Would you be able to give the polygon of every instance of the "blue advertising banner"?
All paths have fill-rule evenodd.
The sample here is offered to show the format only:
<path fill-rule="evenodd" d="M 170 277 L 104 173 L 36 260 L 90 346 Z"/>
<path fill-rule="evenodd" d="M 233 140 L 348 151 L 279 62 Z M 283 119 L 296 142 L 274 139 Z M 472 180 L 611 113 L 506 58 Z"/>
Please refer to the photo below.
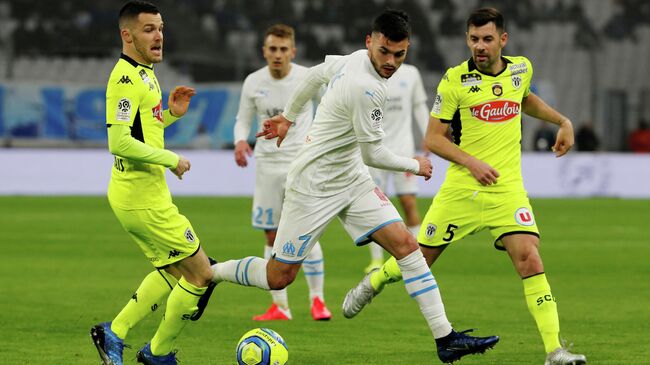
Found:
<path fill-rule="evenodd" d="M 100 86 L 60 85 L 39 85 L 31 83 L 2 83 L 0 87 L 0 137 L 35 141 L 44 140 L 68 143 L 82 142 L 86 144 L 101 144 L 106 142 L 105 111 L 105 88 Z M 241 89 L 238 84 L 214 84 L 197 86 L 197 93 L 192 99 L 189 110 L 182 120 L 167 128 L 165 134 L 166 145 L 173 147 L 200 148 L 223 148 L 231 146 L 233 142 L 233 130 Z M 163 95 L 163 106 L 169 97 L 167 91 Z"/>

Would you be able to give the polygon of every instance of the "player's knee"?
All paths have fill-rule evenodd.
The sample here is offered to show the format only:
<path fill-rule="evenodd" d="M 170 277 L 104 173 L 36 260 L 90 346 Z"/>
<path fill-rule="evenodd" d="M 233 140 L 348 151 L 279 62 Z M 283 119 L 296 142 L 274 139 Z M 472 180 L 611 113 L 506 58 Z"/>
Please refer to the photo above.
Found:
<path fill-rule="evenodd" d="M 396 257 L 404 257 L 419 249 L 416 239 L 405 229 L 405 233 L 401 235 L 400 240 L 400 244 L 395 248 L 396 253 Z"/>
<path fill-rule="evenodd" d="M 292 283 L 295 279 L 295 274 L 288 272 L 276 272 L 276 274 L 271 275 L 267 275 L 268 284 L 271 290 L 280 290 L 285 288 Z"/>

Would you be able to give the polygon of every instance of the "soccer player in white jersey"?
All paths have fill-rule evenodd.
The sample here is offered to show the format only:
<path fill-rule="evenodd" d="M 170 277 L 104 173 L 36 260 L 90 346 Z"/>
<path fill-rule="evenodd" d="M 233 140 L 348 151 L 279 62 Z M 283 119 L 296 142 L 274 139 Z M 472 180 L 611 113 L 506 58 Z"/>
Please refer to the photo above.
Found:
<path fill-rule="evenodd" d="M 292 90 L 306 75 L 308 68 L 291 62 L 296 55 L 294 28 L 283 24 L 276 24 L 266 30 L 262 52 L 268 65 L 248 75 L 244 82 L 234 131 L 235 143 L 235 160 L 238 166 L 245 167 L 249 164 L 247 159 L 253 152 L 247 140 L 251 127 L 256 116 L 262 128 L 261 122 L 281 112 Z M 270 258 L 281 214 L 286 180 L 290 164 L 305 141 L 306 136 L 313 119 L 313 110 L 312 103 L 307 103 L 296 118 L 296 127 L 289 132 L 282 148 L 278 148 L 274 141 L 261 139 L 256 144 L 254 151 L 256 162 L 256 178 L 252 214 L 252 227 L 264 230 L 266 241 L 264 249 L 264 259 Z M 324 274 L 324 263 L 322 251 L 319 243 L 315 242 L 314 247 L 303 263 L 303 270 L 309 287 L 311 308 L 311 314 L 314 320 L 330 320 L 331 314 L 324 302 L 323 288 Z M 287 289 L 271 290 L 273 305 L 263 314 L 253 317 L 254 320 L 288 320 L 292 318 L 288 302 Z"/>
<path fill-rule="evenodd" d="M 415 145 L 412 125 L 414 120 L 417 125 L 423 137 L 428 124 L 428 116 L 427 97 L 419 71 L 414 65 L 404 64 L 388 79 L 388 98 L 385 105 L 382 125 L 385 133 L 384 144 L 391 151 L 399 156 L 411 157 L 415 155 Z M 413 235 L 417 236 L 421 222 L 417 207 L 416 195 L 418 190 L 417 177 L 409 172 L 397 172 L 370 168 L 370 173 L 377 186 L 385 192 L 391 179 L 396 194 L 404 212 L 406 225 Z M 368 245 L 370 250 L 371 262 L 365 269 L 367 273 L 382 266 L 384 259 L 383 248 L 371 241 Z"/>
<path fill-rule="evenodd" d="M 444 362 L 454 361 L 465 355 L 482 352 L 499 342 L 496 336 L 481 338 L 454 331 L 447 319 L 438 286 L 426 263 L 414 237 L 407 229 L 394 206 L 372 181 L 366 165 L 397 171 L 408 171 L 428 179 L 431 175 L 431 163 L 427 158 L 419 156 L 413 158 L 398 156 L 386 149 L 381 142 L 384 135 L 382 124 L 383 109 L 387 94 L 387 81 L 403 62 L 409 45 L 410 27 L 407 14 L 396 10 L 386 10 L 374 20 L 371 34 L 366 36 L 366 49 L 357 51 L 345 56 L 328 56 L 323 63 L 310 68 L 308 75 L 293 91 L 282 113 L 264 122 L 264 130 L 257 135 L 276 139 L 279 147 L 290 128 L 299 128 L 297 117 L 304 106 L 317 92 L 321 86 L 327 84 L 327 90 L 320 103 L 306 142 L 291 165 L 288 177 L 283 210 L 271 258 L 267 260 L 255 256 L 213 264 L 214 282 L 226 281 L 266 289 L 282 289 L 291 283 L 315 243 L 332 220 L 337 217 L 358 246 L 374 240 L 396 257 L 409 295 L 416 300 L 437 343 L 439 358 Z"/>

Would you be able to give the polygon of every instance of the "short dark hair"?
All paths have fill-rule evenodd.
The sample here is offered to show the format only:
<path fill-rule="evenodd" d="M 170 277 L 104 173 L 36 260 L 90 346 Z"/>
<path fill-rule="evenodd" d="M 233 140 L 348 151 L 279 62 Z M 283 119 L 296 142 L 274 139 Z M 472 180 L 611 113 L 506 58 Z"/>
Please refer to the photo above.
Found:
<path fill-rule="evenodd" d="M 276 36 L 280 38 L 286 38 L 290 40 L 295 43 L 295 32 L 293 27 L 284 24 L 275 24 L 271 26 L 266 30 L 265 35 L 265 39 L 270 35 Z"/>
<path fill-rule="evenodd" d="M 411 28 L 409 21 L 409 17 L 407 13 L 401 10 L 387 9 L 374 19 L 372 25 L 372 31 L 373 33 L 377 32 L 382 34 L 391 41 L 400 41 L 410 38 Z"/>
<path fill-rule="evenodd" d="M 123 26 L 125 21 L 128 21 L 138 17 L 140 13 L 156 14 L 160 13 L 159 9 L 153 4 L 145 1 L 135 0 L 126 3 L 120 10 L 118 19 L 121 28 Z"/>
<path fill-rule="evenodd" d="M 472 25 L 476 27 L 479 27 L 492 22 L 494 23 L 499 33 L 503 33 L 505 30 L 505 21 L 503 16 L 498 10 L 494 8 L 489 7 L 485 8 L 478 9 L 471 13 L 467 20 L 467 30 Z"/>

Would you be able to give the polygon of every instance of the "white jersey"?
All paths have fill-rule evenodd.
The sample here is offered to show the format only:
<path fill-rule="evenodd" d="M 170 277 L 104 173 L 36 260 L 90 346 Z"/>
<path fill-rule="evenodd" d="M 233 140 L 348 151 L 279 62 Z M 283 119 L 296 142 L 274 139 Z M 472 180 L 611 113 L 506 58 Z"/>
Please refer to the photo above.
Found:
<path fill-rule="evenodd" d="M 288 175 L 287 186 L 301 193 L 316 196 L 332 196 L 356 185 L 366 182 L 372 183 L 367 167 L 362 159 L 358 142 L 370 142 L 382 139 L 385 135 L 382 126 L 383 107 L 387 97 L 387 81 L 376 72 L 369 58 L 367 50 L 360 50 L 346 56 L 327 56 L 324 64 L 314 67 L 312 76 L 319 82 L 328 83 L 327 90 L 322 98 L 305 144 L 292 164 Z M 290 108 L 288 104 L 284 116 Z"/>
<path fill-rule="evenodd" d="M 384 141 L 384 145 L 393 152 L 398 155 L 407 157 L 411 157 L 415 155 L 415 147 L 413 133 L 413 116 L 416 111 L 414 107 L 424 102 L 424 114 L 416 116 L 415 120 L 418 125 L 423 136 L 427 129 L 429 109 L 426 106 L 427 97 L 420 74 L 416 67 L 408 64 L 402 64 L 400 68 L 388 79 L 388 99 L 384 108 L 383 128 L 386 134 Z"/>
<path fill-rule="evenodd" d="M 308 71 L 307 67 L 292 63 L 290 71 L 283 79 L 276 79 L 271 76 L 268 65 L 250 74 L 244 81 L 234 131 L 234 139 L 235 143 L 242 140 L 246 141 L 255 117 L 258 121 L 258 131 L 262 131 L 262 122 L 282 112 L 283 108 L 296 85 L 303 79 Z M 305 138 L 313 119 L 313 103 L 309 102 L 304 107 L 283 142 L 281 149 L 276 146 L 276 140 L 268 140 L 261 138 L 257 140 L 254 150 L 254 157 L 259 158 L 272 158 L 273 160 L 289 162 L 293 160 L 297 152 L 304 143 Z"/>

